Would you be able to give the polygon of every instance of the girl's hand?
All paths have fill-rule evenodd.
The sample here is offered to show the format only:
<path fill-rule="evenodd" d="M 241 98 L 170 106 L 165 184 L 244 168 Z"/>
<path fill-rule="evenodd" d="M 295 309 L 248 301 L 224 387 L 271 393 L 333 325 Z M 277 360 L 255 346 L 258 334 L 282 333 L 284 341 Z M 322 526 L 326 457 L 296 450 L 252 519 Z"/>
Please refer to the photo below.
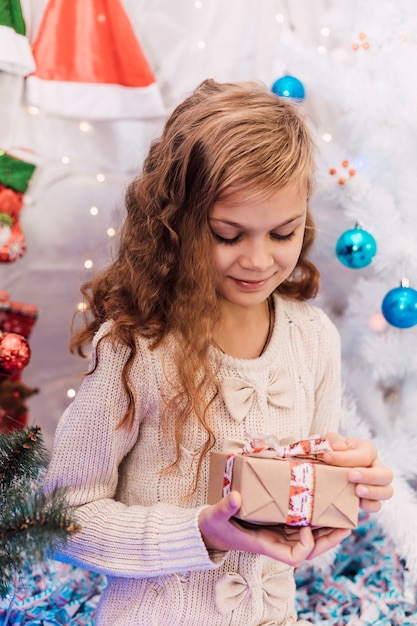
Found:
<path fill-rule="evenodd" d="M 264 527 L 248 528 L 240 525 L 233 517 L 241 507 L 241 497 L 238 492 L 233 491 L 217 503 L 206 507 L 199 512 L 199 528 L 206 546 L 208 550 L 235 550 L 261 554 L 295 567 L 300 565 L 304 560 L 312 558 L 334 547 L 350 534 L 349 530 L 340 529 L 319 533 L 308 527 L 304 527 L 294 530 L 281 525 Z"/>
<path fill-rule="evenodd" d="M 392 497 L 393 491 L 391 484 L 393 477 L 392 471 L 378 460 L 376 447 L 370 442 L 364 439 L 348 439 L 334 433 L 329 433 L 326 437 L 331 444 L 334 451 L 323 455 L 323 459 L 327 464 L 354 468 L 349 474 L 349 481 L 357 484 L 356 493 L 360 499 L 360 507 L 367 512 L 376 512 L 380 510 L 382 505 L 381 501 Z"/>

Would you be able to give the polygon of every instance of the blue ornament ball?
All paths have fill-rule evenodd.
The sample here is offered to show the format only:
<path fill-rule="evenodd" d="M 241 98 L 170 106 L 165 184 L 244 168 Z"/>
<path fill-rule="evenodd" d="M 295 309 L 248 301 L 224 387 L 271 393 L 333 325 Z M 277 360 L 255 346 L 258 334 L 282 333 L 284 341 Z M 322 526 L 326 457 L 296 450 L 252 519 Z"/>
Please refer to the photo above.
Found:
<path fill-rule="evenodd" d="M 368 232 L 359 227 L 356 227 L 347 231 L 340 236 L 336 244 L 336 254 L 340 262 L 347 267 L 354 269 L 359 269 L 365 267 L 371 263 L 377 249 L 376 242 L 373 236 Z"/>
<path fill-rule="evenodd" d="M 409 287 L 402 286 L 390 290 L 385 296 L 382 303 L 382 311 L 383 315 L 389 324 L 399 328 L 408 328 L 417 324 L 417 290 Z"/>
<path fill-rule="evenodd" d="M 305 90 L 303 85 L 301 81 L 295 77 L 291 75 L 285 75 L 274 82 L 271 88 L 272 92 L 277 95 L 283 97 L 291 98 L 297 100 L 303 100 L 305 96 Z"/>

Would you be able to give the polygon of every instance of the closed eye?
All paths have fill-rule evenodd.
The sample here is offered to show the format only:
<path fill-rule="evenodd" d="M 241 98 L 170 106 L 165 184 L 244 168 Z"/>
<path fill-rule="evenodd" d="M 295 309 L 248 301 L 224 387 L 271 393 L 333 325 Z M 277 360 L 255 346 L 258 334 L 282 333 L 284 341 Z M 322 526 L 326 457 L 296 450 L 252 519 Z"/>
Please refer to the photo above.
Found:
<path fill-rule="evenodd" d="M 241 234 L 240 234 L 233 238 L 226 238 L 221 236 L 217 233 L 214 231 L 212 231 L 212 234 L 215 240 L 221 243 L 228 245 L 232 245 L 238 242 L 241 238 Z"/>
<path fill-rule="evenodd" d="M 295 235 L 295 230 L 285 235 L 282 235 L 278 233 L 271 233 L 271 237 L 274 239 L 281 241 L 287 241 L 292 239 Z"/>
<path fill-rule="evenodd" d="M 226 238 L 221 236 L 213 230 L 212 234 L 215 240 L 221 243 L 228 245 L 232 245 L 239 242 L 242 237 L 242 233 L 232 238 Z M 295 230 L 285 235 L 282 235 L 278 233 L 271 233 L 271 238 L 280 241 L 288 241 L 292 239 L 295 235 Z"/>

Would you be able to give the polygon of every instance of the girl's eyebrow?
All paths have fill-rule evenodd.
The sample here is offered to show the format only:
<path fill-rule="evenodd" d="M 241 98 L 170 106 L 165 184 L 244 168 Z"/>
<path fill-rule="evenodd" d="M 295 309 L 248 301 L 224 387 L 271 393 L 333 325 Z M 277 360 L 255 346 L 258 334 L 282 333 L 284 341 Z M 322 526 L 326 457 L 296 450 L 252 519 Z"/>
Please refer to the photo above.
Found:
<path fill-rule="evenodd" d="M 225 219 L 213 217 L 209 217 L 209 221 L 222 223 L 236 228 L 242 228 L 242 225 L 238 223 Z M 280 228 L 292 223 L 297 220 L 304 217 L 305 213 L 301 213 L 276 226 L 273 228 Z"/>

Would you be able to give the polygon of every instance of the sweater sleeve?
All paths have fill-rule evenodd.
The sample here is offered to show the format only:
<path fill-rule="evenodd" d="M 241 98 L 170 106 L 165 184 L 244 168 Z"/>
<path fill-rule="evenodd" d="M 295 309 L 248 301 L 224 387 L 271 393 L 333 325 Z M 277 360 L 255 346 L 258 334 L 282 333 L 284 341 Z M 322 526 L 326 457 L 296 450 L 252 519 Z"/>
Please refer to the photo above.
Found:
<path fill-rule="evenodd" d="M 58 549 L 56 558 L 109 575 L 137 577 L 150 577 L 191 570 L 213 569 L 223 562 L 226 553 L 208 553 L 201 536 L 197 519 L 200 508 L 184 508 L 168 503 L 158 502 L 150 506 L 128 506 L 115 499 L 119 475 L 119 465 L 135 444 L 139 434 L 140 418 L 131 430 L 124 427 L 118 427 L 126 409 L 126 400 L 120 380 L 120 373 L 127 356 L 127 348 L 122 346 L 114 347 L 109 339 L 100 341 L 98 366 L 84 378 L 76 398 L 63 414 L 56 432 L 52 454 L 45 481 L 46 491 L 56 486 L 67 488 L 69 506 L 74 507 L 76 520 L 82 528 Z M 104 333 L 100 330 L 93 343 L 93 350 L 97 349 L 97 340 Z"/>
<path fill-rule="evenodd" d="M 339 427 L 341 404 L 341 345 L 340 336 L 335 326 L 323 311 L 316 309 L 317 315 L 317 353 L 315 393 L 315 411 L 311 431 L 312 435 L 316 434 L 323 435 L 329 432 L 337 432 Z"/>

